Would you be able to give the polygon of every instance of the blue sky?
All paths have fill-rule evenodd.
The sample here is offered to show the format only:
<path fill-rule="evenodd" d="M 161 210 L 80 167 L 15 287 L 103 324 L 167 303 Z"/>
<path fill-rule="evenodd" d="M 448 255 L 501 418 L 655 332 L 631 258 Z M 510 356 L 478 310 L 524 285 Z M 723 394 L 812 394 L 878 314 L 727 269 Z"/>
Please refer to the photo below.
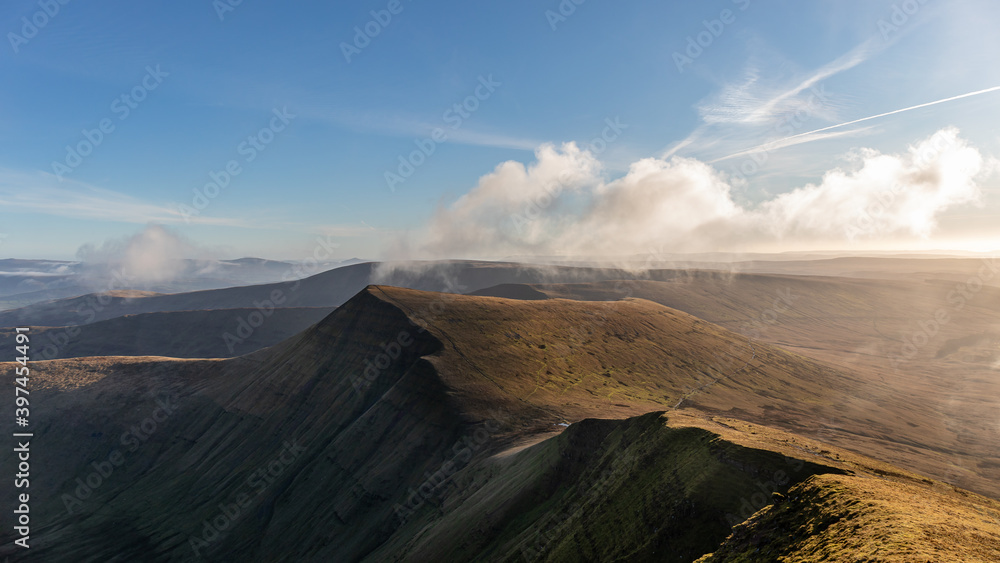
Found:
<path fill-rule="evenodd" d="M 408 0 L 354 2 L 244 2 L 227 10 L 228 1 L 61 2 L 9 1 L 0 10 L 0 72 L 0 257 L 69 259 L 80 245 L 130 236 L 152 223 L 164 225 L 187 243 L 221 255 L 300 259 L 312 252 L 317 235 L 335 239 L 343 256 L 441 255 L 492 256 L 521 253 L 636 251 L 654 242 L 691 250 L 790 250 L 842 248 L 1000 248 L 1000 191 L 993 158 L 1000 154 L 1000 92 L 989 92 L 808 135 L 811 130 L 1000 86 L 1000 5 L 986 0 L 816 1 L 719 0 L 696 2 L 527 1 L 430 3 Z M 848 189 L 879 197 L 865 182 L 914 177 L 913 162 L 881 163 L 896 172 L 856 174 L 878 154 L 897 156 L 945 129 L 964 152 L 940 166 L 953 166 L 921 201 L 937 198 L 931 209 L 919 209 L 919 198 L 895 194 L 891 220 L 856 238 L 838 236 L 855 219 L 840 217 L 840 227 L 789 216 L 806 200 L 847 210 L 858 202 L 836 199 Z M 685 229 L 656 229 L 668 216 L 649 217 L 642 233 L 629 226 L 629 210 L 643 207 L 621 193 L 653 199 L 672 209 L 693 199 L 655 199 L 680 190 L 673 182 L 725 181 L 723 201 L 701 202 L 681 215 L 706 215 Z M 546 219 L 521 241 L 495 210 L 516 210 L 540 187 L 547 162 L 581 172 L 578 184 L 557 194 L 560 204 L 537 206 Z M 420 145 L 434 149 L 399 183 L 386 179 Z M 213 199 L 195 195 L 231 164 L 237 172 Z M 576 229 L 596 231 L 621 245 L 573 246 Z M 647 179 L 635 164 L 656 158 L 658 184 L 627 192 Z M 750 156 L 725 157 L 765 144 L 766 161 L 739 172 Z M 616 121 L 623 126 L 606 148 L 590 143 Z M 590 155 L 563 160 L 569 141 Z M 97 145 L 77 162 L 67 148 Z M 766 222 L 781 215 L 782 232 L 767 234 Z M 850 178 L 839 183 L 823 175 L 839 168 Z M 704 244 L 690 247 L 682 242 L 711 231 Z M 496 168 L 506 161 L 521 162 L 526 174 L 514 167 Z M 540 157 L 539 146 L 554 146 L 554 155 Z"/>

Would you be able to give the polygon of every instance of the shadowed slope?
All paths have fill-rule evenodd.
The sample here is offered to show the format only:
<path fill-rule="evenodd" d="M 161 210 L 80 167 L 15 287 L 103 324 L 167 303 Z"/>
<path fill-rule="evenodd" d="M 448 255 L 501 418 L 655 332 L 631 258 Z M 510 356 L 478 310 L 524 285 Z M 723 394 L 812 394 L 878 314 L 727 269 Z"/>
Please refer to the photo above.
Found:
<path fill-rule="evenodd" d="M 605 413 L 621 416 L 674 407 L 683 396 L 708 382 L 732 397 L 782 385 L 799 399 L 821 400 L 823 392 L 796 384 L 797 373 L 818 374 L 833 382 L 837 373 L 776 350 L 753 350 L 745 340 L 689 316 L 643 301 L 604 306 L 566 301 L 527 302 L 371 287 L 306 332 L 269 349 L 234 360 L 180 364 L 164 361 L 139 369 L 114 371 L 77 390 L 39 392 L 34 416 L 46 422 L 35 438 L 52 446 L 39 450 L 37 463 L 47 468 L 39 486 L 58 495 L 39 500 L 34 557 L 50 562 L 95 552 L 95 557 L 134 556 L 154 550 L 181 561 L 193 554 L 192 537 L 208 543 L 200 553 L 242 554 L 249 560 L 270 560 L 283 553 L 358 559 L 384 542 L 396 529 L 394 506 L 453 455 L 453 445 L 503 410 L 503 424 L 490 435 L 489 450 L 499 450 L 561 427 L 554 424 Z M 117 449 L 125 455 L 125 463 L 81 504 L 65 500 L 93 470 L 90 462 L 103 462 Z M 119 438 L 154 413 L 159 400 L 176 406 L 176 411 L 132 451 Z M 236 522 L 211 542 L 206 524 L 243 494 L 252 496 Z M 35 372 L 42 386 L 48 373 L 85 368 L 102 358 L 36 363 Z M 749 383 L 725 380 L 749 361 L 776 365 L 768 375 L 747 373 Z M 282 471 L 258 493 L 254 473 L 273 464 Z M 274 461 L 288 458 L 286 441 L 306 449 L 286 465 Z M 89 537 L 86 550 L 66 538 Z M 589 322 L 590 334 L 569 334 Z"/>
<path fill-rule="evenodd" d="M 160 356 L 180 358 L 217 358 L 232 357 L 250 353 L 290 338 L 326 317 L 333 310 L 329 308 L 275 308 L 262 310 L 254 309 L 226 309 L 148 313 L 125 316 L 76 327 L 32 327 L 32 334 L 36 344 L 35 358 L 54 359 L 93 356 Z M 0 349 L 14 349 L 16 334 L 15 329 L 0 329 Z"/>
<path fill-rule="evenodd" d="M 703 417 L 689 410 L 664 416 L 655 413 L 625 420 L 585 420 L 569 427 L 562 435 L 516 453 L 483 459 L 454 476 L 442 498 L 399 510 L 407 519 L 403 528 L 366 561 L 615 561 L 628 562 L 691 561 L 712 550 L 723 551 L 742 538 L 750 538 L 749 558 L 726 560 L 775 562 L 773 545 L 792 544 L 780 552 L 790 561 L 811 561 L 818 543 L 833 549 L 834 561 L 857 561 L 883 538 L 907 543 L 897 554 L 934 553 L 934 561 L 965 562 L 968 554 L 989 554 L 1000 537 L 1000 503 L 928 480 L 874 460 L 776 430 L 732 419 Z M 768 512 L 787 505 L 797 507 L 765 537 L 742 531 Z M 837 516 L 817 520 L 813 515 L 833 504 L 862 509 L 865 519 L 825 529 Z M 852 482 L 854 489 L 835 488 L 814 504 L 798 496 L 815 482 Z M 763 509 L 741 527 L 718 549 L 731 527 Z M 856 523 L 872 527 L 859 534 Z M 927 525 L 936 521 L 945 525 L 939 529 Z M 880 490 L 875 500 L 864 494 Z M 789 530 L 798 541 L 788 541 Z"/>

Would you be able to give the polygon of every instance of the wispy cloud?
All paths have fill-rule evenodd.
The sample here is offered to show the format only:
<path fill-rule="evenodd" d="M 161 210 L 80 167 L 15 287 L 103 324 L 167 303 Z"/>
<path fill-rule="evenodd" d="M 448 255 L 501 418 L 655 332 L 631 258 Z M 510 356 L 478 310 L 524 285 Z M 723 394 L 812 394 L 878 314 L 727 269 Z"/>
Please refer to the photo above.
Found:
<path fill-rule="evenodd" d="M 300 115 L 307 118 L 325 122 L 332 125 L 364 133 L 371 133 L 394 137 L 429 137 L 437 127 L 446 132 L 446 143 L 533 151 L 545 141 L 536 139 L 506 135 L 482 130 L 466 122 L 458 129 L 452 127 L 443 120 L 436 122 L 411 116 L 395 115 L 390 112 L 379 112 L 375 113 L 354 111 L 348 112 L 333 111 L 322 107 L 302 108 Z"/>
<path fill-rule="evenodd" d="M 172 206 L 143 201 L 128 195 L 70 179 L 59 180 L 55 175 L 42 171 L 28 172 L 0 169 L 0 207 L 6 210 L 16 209 L 27 212 L 73 218 L 142 224 L 153 223 L 185 223 L 185 219 L 179 210 Z M 255 226 L 241 219 L 204 216 L 190 217 L 190 222 L 194 224 L 252 228 Z"/>
<path fill-rule="evenodd" d="M 471 129 L 460 129 L 456 130 L 448 131 L 448 140 L 455 143 L 498 148 L 504 148 L 533 151 L 544 142 L 538 140 L 525 138 L 520 138 L 478 131 Z"/>
<path fill-rule="evenodd" d="M 865 62 L 876 51 L 871 41 L 867 41 L 844 55 L 817 70 L 793 87 L 770 98 L 750 113 L 750 121 L 755 122 L 768 122 L 779 118 L 800 107 L 802 102 L 796 98 L 804 92 L 815 87 L 825 80 Z"/>
<path fill-rule="evenodd" d="M 930 102 L 878 114 L 837 124 L 790 136 L 763 144 L 710 161 L 713 163 L 764 150 L 770 151 L 794 145 L 837 136 L 836 134 L 824 134 L 827 131 L 914 110 L 928 107 L 961 99 L 986 94 L 1000 90 L 1000 86 L 989 88 Z"/>
<path fill-rule="evenodd" d="M 384 232 L 362 221 L 350 224 L 317 224 L 274 218 L 273 213 L 247 214 L 247 218 L 212 217 L 203 214 L 185 217 L 175 205 L 146 202 L 125 194 L 66 178 L 61 182 L 53 175 L 43 171 L 27 172 L 0 169 L 0 210 L 13 210 L 78 219 L 149 225 L 171 225 L 178 227 L 185 224 L 259 230 L 290 231 L 333 237 L 353 238 L 380 235 Z"/>
<path fill-rule="evenodd" d="M 755 54 L 749 57 L 739 78 L 720 83 L 716 92 L 694 106 L 702 121 L 687 137 L 664 150 L 659 158 L 668 159 L 676 155 L 693 157 L 714 163 L 722 155 L 732 156 L 753 153 L 757 147 L 770 146 L 781 148 L 831 138 L 866 134 L 867 129 L 828 135 L 804 135 L 788 140 L 776 139 L 802 130 L 809 121 L 827 123 L 839 121 L 843 106 L 843 97 L 826 91 L 825 81 L 867 61 L 883 48 L 873 40 L 867 40 L 819 68 L 789 72 L 795 65 L 778 53 Z"/>
<path fill-rule="evenodd" d="M 735 124 L 752 125 L 769 124 L 780 118 L 794 113 L 808 103 L 808 91 L 820 85 L 825 80 L 865 62 L 877 50 L 872 41 L 866 41 L 833 61 L 789 83 L 777 84 L 765 78 L 761 69 L 753 62 L 749 63 L 741 80 L 723 85 L 717 94 L 696 105 L 704 124 Z M 826 108 L 832 114 L 832 108 L 827 104 Z"/>

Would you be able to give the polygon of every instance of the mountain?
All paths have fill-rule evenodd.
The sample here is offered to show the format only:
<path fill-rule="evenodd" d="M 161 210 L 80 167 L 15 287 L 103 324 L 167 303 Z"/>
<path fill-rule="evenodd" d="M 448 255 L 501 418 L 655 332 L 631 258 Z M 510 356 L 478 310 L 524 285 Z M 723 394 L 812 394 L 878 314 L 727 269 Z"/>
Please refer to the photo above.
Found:
<path fill-rule="evenodd" d="M 885 560 L 905 560 L 906 553 L 934 553 L 939 561 L 957 561 L 1000 539 L 998 502 L 920 475 L 919 467 L 892 465 L 863 455 L 926 447 L 926 430 L 903 431 L 910 416 L 900 405 L 890 434 L 872 426 L 873 404 L 866 402 L 866 382 L 854 374 L 755 340 L 679 311 L 643 299 L 591 302 L 556 299 L 525 301 L 370 286 L 307 331 L 270 348 L 230 360 L 173 360 L 161 358 L 86 358 L 35 363 L 32 384 L 33 465 L 42 469 L 32 479 L 32 549 L 16 553 L 26 561 L 183 560 L 299 561 L 566 560 L 690 561 L 701 556 L 742 557 L 782 521 L 816 522 L 809 537 L 847 540 L 851 531 L 832 520 L 845 506 L 863 522 L 902 517 L 880 532 L 908 543 L 886 545 Z M 832 416 L 857 440 L 858 454 L 799 435 Z M 866 488 L 906 492 L 891 506 L 857 504 Z M 776 549 L 804 557 L 814 544 L 774 539 Z M 925 515 L 947 510 L 960 519 L 952 528 L 935 528 Z M 12 531 L 3 530 L 1 555 L 14 554 Z M 799 501 L 804 495 L 828 501 L 817 508 Z M 3 469 L 14 473 L 12 456 L 4 458 Z"/>
<path fill-rule="evenodd" d="M 657 270 L 646 272 L 576 268 L 549 269 L 494 263 L 457 262 L 440 264 L 423 264 L 393 273 L 404 284 L 464 291 L 500 280 L 514 280 L 472 291 L 477 294 L 536 299 L 540 297 L 611 301 L 637 296 L 685 312 L 740 333 L 746 339 L 772 344 L 853 375 L 858 384 L 853 394 L 842 397 L 848 409 L 859 414 L 865 424 L 845 424 L 843 413 L 835 408 L 801 418 L 799 432 L 844 447 L 873 452 L 887 448 L 880 456 L 952 484 L 980 492 L 993 491 L 1000 480 L 1000 453 L 996 448 L 996 427 L 990 423 L 1000 406 L 1000 381 L 993 375 L 1000 362 L 1000 332 L 996 329 L 995 312 L 1000 305 L 1000 290 L 985 284 L 991 273 L 987 266 L 961 284 L 932 278 L 911 281 L 814 276 L 769 275 L 711 271 Z M 96 346 L 71 345 L 74 354 L 108 353 L 222 357 L 271 345 L 294 328 L 270 319 L 230 353 L 224 339 L 227 331 L 236 331 L 238 321 L 225 312 L 211 314 L 221 325 L 206 322 L 185 330 L 174 330 L 188 313 L 180 313 L 163 329 L 157 329 L 155 317 L 147 319 L 150 331 L 171 330 L 171 338 L 141 349 L 123 345 L 112 350 L 95 335 Z M 315 302 L 333 302 L 377 275 L 376 265 L 367 264 L 334 270 L 303 281 L 293 293 L 290 286 L 283 305 L 293 302 L 295 293 Z M 182 306 L 211 306 L 211 297 L 200 294 L 158 295 L 116 294 L 102 311 L 110 316 L 127 309 L 127 303 L 151 301 Z M 271 286 L 213 291 L 220 301 L 266 304 Z M 67 328 L 38 333 L 39 359 L 62 347 Z M 614 281 L 581 283 L 586 280 L 617 277 Z M 578 283 L 550 283 L 566 279 Z M 122 343 L 134 342 L 130 334 Z"/>

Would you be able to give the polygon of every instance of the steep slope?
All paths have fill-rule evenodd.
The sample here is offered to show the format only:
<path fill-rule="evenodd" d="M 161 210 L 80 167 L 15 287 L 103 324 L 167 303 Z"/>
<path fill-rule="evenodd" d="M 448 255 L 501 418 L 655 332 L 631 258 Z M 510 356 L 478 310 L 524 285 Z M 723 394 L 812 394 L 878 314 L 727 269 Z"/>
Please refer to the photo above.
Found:
<path fill-rule="evenodd" d="M 332 308 L 271 308 L 267 309 L 224 309 L 137 314 L 124 316 L 75 327 L 32 327 L 36 359 L 53 359 L 95 356 L 160 356 L 182 358 L 220 358 L 244 355 L 278 343 L 295 335 L 321 320 L 332 312 Z M 0 350 L 14 349 L 16 332 L 12 329 L 0 329 Z"/>
<path fill-rule="evenodd" d="M 688 410 L 661 416 L 657 413 L 620 421 L 585 420 L 569 427 L 562 435 L 516 453 L 485 458 L 447 482 L 448 492 L 421 504 L 411 502 L 398 508 L 405 526 L 367 561 L 618 561 L 625 562 L 692 561 L 714 550 L 716 555 L 703 561 L 861 561 L 865 560 L 958 562 L 995 560 L 1000 534 L 1000 503 L 938 483 L 873 460 L 786 433 L 732 419 L 705 418 Z M 825 490 L 814 495 L 818 483 Z"/>
<path fill-rule="evenodd" d="M 153 549 L 181 561 L 193 554 L 192 537 L 208 544 L 199 552 L 244 554 L 248 559 L 271 560 L 279 553 L 334 554 L 353 561 L 376 549 L 396 531 L 394 505 L 452 455 L 455 442 L 476 432 L 501 408 L 505 421 L 490 434 L 488 451 L 498 451 L 561 428 L 556 424 L 606 412 L 626 415 L 670 408 L 695 389 L 733 374 L 756 354 L 743 339 L 686 315 L 646 302 L 602 306 L 564 301 L 523 302 L 371 287 L 300 336 L 255 354 L 229 361 L 131 364 L 76 389 L 33 393 L 36 441 L 48 444 L 37 453 L 39 489 L 59 492 L 38 502 L 37 545 L 30 551 L 35 560 L 59 561 L 92 554 L 93 558 L 139 557 Z M 837 373 L 776 350 L 758 349 L 756 362 L 772 361 L 774 369 L 731 388 L 731 393 L 753 393 L 753 387 L 788 386 L 792 401 L 822 399 L 822 390 L 799 388 L 794 381 L 803 372 L 835 380 Z M 117 450 L 125 456 L 125 462 L 84 499 L 80 483 Z M 253 502 L 214 542 L 210 521 L 244 494 Z M 44 384 L 46 375 L 85 368 L 97 359 L 35 363 L 37 384 Z M 158 400 L 176 408 L 150 432 L 142 431 L 142 422 L 156 413 Z M 572 350 L 557 350 L 569 333 L 589 321 L 591 334 L 576 334 Z M 262 485 L 253 476 L 272 467 L 280 474 Z M 146 439 L 137 444 L 123 437 L 135 426 Z M 67 538 L 92 538 L 77 544 Z"/>
<path fill-rule="evenodd" d="M 80 359 L 34 363 L 32 415 L 38 473 L 30 553 L 16 553 L 27 561 L 184 561 L 188 560 L 421 561 L 426 554 L 470 555 L 488 560 L 513 560 L 532 548 L 545 560 L 563 560 L 577 548 L 591 549 L 595 557 L 655 560 L 666 550 L 694 558 L 714 549 L 765 495 L 815 474 L 876 471 L 914 481 L 906 472 L 870 461 L 851 466 L 849 453 L 809 444 L 787 434 L 700 414 L 724 412 L 752 419 L 782 418 L 790 426 L 821 411 L 865 418 L 841 408 L 857 382 L 849 375 L 644 300 L 592 303 L 561 300 L 517 301 L 370 286 L 306 332 L 266 350 L 232 360 Z M 549 534 L 542 547 L 529 530 L 549 525 L 561 513 L 588 514 Z M 625 422 L 583 422 L 561 436 L 562 425 L 593 417 L 623 417 L 667 410 L 667 427 L 656 414 Z M 774 487 L 790 457 L 807 470 Z M 11 531 L 3 530 L 1 555 L 13 554 Z M 625 469 L 604 475 L 614 459 Z M 689 517 L 705 524 L 699 528 L 683 525 Z M 12 460 L 4 457 L 2 470 L 13 473 Z M 593 488 L 603 474 L 609 486 Z M 586 536 L 610 540 L 587 544 Z"/>
<path fill-rule="evenodd" d="M 367 561 L 662 561 L 667 560 L 690 561 L 715 548 L 730 533 L 731 521 L 743 521 L 741 511 L 751 513 L 770 502 L 771 495 L 818 473 L 843 472 L 838 466 L 801 460 L 802 452 L 788 458 L 778 446 L 774 450 L 746 447 L 707 430 L 682 423 L 673 426 L 659 412 L 616 421 L 587 419 L 569 427 L 563 434 L 519 452 L 485 459 L 456 475 L 435 497 L 408 499 L 396 509 L 404 526 L 379 550 L 368 557 Z"/>
<path fill-rule="evenodd" d="M 59 493 L 38 499 L 34 508 L 39 515 L 29 561 L 149 560 L 151 552 L 161 553 L 159 560 L 190 560 L 195 553 L 189 539 L 200 538 L 216 553 L 222 550 L 258 552 L 262 529 L 274 526 L 284 531 L 279 543 L 311 538 L 322 528 L 339 538 L 344 554 L 362 552 L 378 543 L 383 517 L 369 506 L 373 500 L 352 494 L 367 489 L 377 496 L 396 494 L 400 478 L 411 474 L 423 448 L 451 438 L 460 422 L 432 371 L 419 357 L 434 351 L 434 339 L 419 334 L 370 393 L 358 393 L 347 376 L 378 350 L 378 343 L 410 324 L 398 309 L 364 294 L 299 337 L 258 355 L 227 361 L 187 363 L 193 369 L 175 369 L 175 362 L 153 362 L 141 370 L 119 370 L 75 391 L 36 392 L 33 420 L 43 421 L 34 438 L 48 447 L 38 449 L 36 464 L 49 469 L 32 485 Z M 241 495 L 252 495 L 253 507 L 240 514 L 222 540 L 210 535 L 210 522 Z M 126 460 L 90 492 L 79 483 L 115 452 Z M 86 366 L 93 359 L 36 363 L 36 376 L 44 383 L 50 364 Z M 371 536 L 347 532 L 344 519 L 359 527 L 372 527 Z M 295 496 L 294 508 L 275 506 Z M 308 520 L 321 527 L 302 526 Z"/>

